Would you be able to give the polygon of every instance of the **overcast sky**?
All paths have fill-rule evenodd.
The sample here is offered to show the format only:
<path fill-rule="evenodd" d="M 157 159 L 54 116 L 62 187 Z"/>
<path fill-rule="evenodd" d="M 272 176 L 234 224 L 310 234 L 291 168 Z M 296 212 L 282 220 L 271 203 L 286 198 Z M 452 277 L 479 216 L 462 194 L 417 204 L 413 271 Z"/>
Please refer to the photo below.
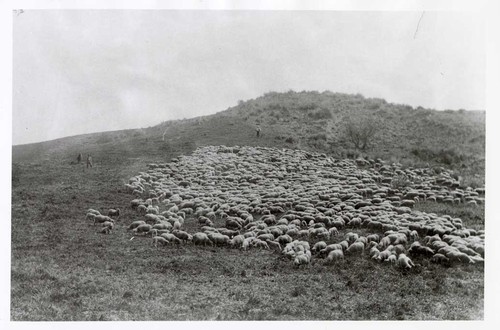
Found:
<path fill-rule="evenodd" d="M 210 114 L 226 109 L 241 100 L 258 97 L 267 91 L 312 90 L 362 94 L 368 97 L 380 97 L 392 102 L 438 109 L 485 109 L 485 50 L 484 19 L 478 14 L 453 12 L 413 12 L 190 11 L 146 10 L 101 11 L 77 10 L 27 10 L 14 18 L 13 77 L 13 144 L 29 143 L 85 133 L 152 126 L 165 120 L 186 118 Z"/>

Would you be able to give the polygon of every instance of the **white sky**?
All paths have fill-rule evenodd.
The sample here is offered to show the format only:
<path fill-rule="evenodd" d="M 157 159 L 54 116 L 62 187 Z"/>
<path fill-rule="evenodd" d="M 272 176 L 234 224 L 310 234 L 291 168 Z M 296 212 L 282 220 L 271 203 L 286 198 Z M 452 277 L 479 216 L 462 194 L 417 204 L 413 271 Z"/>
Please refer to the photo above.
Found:
<path fill-rule="evenodd" d="M 27 10 L 13 19 L 13 144 L 29 143 L 84 133 L 151 126 L 166 120 L 211 114 L 237 104 L 237 101 L 257 97 L 268 91 L 307 90 L 360 93 L 368 97 L 380 97 L 392 102 L 439 109 L 485 109 L 485 27 L 481 15 L 468 12 L 425 12 L 415 33 L 422 12 L 247 11 L 122 10 Z"/>

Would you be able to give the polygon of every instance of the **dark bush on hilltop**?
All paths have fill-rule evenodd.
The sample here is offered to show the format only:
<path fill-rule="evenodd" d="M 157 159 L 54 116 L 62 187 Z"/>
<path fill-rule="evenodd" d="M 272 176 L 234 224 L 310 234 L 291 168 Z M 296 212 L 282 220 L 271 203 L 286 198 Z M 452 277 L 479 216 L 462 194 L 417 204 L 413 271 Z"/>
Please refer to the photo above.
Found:
<path fill-rule="evenodd" d="M 424 161 L 432 161 L 443 164 L 448 165 L 455 165 L 460 163 L 465 160 L 465 156 L 453 149 L 445 149 L 435 150 L 427 148 L 415 148 L 410 152 L 415 156 Z"/>
<path fill-rule="evenodd" d="M 346 124 L 345 133 L 347 140 L 353 144 L 356 149 L 366 150 L 375 138 L 379 129 L 377 121 L 371 118 L 362 118 L 358 117 L 349 119 Z"/>

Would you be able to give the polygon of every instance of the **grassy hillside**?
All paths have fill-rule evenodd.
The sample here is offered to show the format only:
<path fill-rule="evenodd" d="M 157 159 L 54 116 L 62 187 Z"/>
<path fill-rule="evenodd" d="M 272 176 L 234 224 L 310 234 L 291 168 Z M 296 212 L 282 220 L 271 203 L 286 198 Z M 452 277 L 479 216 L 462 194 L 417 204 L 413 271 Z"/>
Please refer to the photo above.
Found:
<path fill-rule="evenodd" d="M 279 319 L 283 320 L 438 319 L 483 319 L 484 285 L 484 270 L 483 266 L 460 264 L 449 267 L 416 260 L 424 266 L 404 272 L 383 264 L 348 258 L 342 266 L 327 266 L 317 263 L 308 268 L 297 269 L 286 259 L 272 256 L 272 251 L 250 250 L 245 253 L 227 248 L 195 247 L 189 244 L 155 250 L 149 239 L 138 237 L 132 241 L 125 227 L 140 216 L 129 207 L 132 197 L 123 186 L 130 177 L 147 169 L 147 163 L 167 162 L 178 155 L 188 153 L 202 145 L 256 145 L 316 150 L 342 157 L 377 157 L 409 164 L 453 167 L 470 183 L 481 185 L 484 178 L 484 112 L 457 111 L 441 112 L 392 104 L 355 95 L 307 92 L 269 93 L 211 116 L 162 123 L 149 128 L 82 135 L 34 144 L 13 147 L 11 273 L 11 320 L 236 320 Z M 423 211 L 460 217 L 468 228 L 484 229 L 484 208 L 425 202 L 415 207 Z M 344 128 L 347 122 L 367 117 L 380 125 L 377 136 L 366 151 L 356 150 L 346 138 Z M 90 207 L 102 210 L 119 207 L 122 211 L 113 235 L 102 235 L 85 220 L 85 211 Z M 95 167 L 89 170 L 74 161 L 79 152 L 93 155 Z M 262 127 L 262 138 L 255 138 L 255 124 Z"/>
<path fill-rule="evenodd" d="M 426 165 L 450 167 L 480 185 L 484 172 L 485 142 L 485 111 L 438 111 L 388 103 L 381 99 L 372 99 L 357 95 L 351 95 L 328 92 L 290 92 L 284 93 L 268 93 L 254 100 L 242 101 L 236 106 L 210 116 L 167 122 L 148 128 L 82 135 L 34 144 L 13 147 L 13 162 L 56 157 L 71 160 L 80 152 L 94 154 L 94 158 L 101 159 L 109 153 L 124 153 L 136 158 L 142 155 L 155 155 L 161 159 L 161 154 L 173 152 L 177 149 L 191 149 L 203 145 L 255 145 L 305 149 L 323 152 L 339 157 L 355 157 L 362 156 L 400 162 L 404 165 L 422 166 Z M 369 122 L 376 126 L 376 133 L 365 150 L 356 149 L 346 136 L 346 128 L 348 123 Z M 257 139 L 255 135 L 256 124 L 262 128 L 262 137 Z"/>

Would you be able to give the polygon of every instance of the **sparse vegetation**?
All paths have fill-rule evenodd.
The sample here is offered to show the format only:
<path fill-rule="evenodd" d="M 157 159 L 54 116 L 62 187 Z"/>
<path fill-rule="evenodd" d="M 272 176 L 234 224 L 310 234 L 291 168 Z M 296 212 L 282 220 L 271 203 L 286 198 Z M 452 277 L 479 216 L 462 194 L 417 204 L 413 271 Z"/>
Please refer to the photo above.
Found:
<path fill-rule="evenodd" d="M 439 173 L 441 167 L 458 167 L 462 185 L 481 188 L 484 183 L 484 112 L 465 111 L 445 113 L 346 94 L 289 91 L 285 93 L 271 92 L 254 100 L 240 101 L 237 106 L 201 120 L 171 121 L 146 129 L 84 135 L 29 145 L 13 147 L 11 273 L 11 319 L 27 321 L 44 320 L 289 320 L 444 320 L 483 319 L 484 272 L 481 267 L 463 264 L 451 267 L 432 264 L 423 258 L 414 260 L 423 267 L 411 272 L 402 272 L 375 262 L 367 265 L 364 260 L 348 259 L 342 266 L 313 264 L 308 268 L 297 269 L 284 258 L 268 258 L 270 251 L 249 251 L 242 256 L 241 251 L 225 248 L 183 246 L 164 248 L 153 253 L 149 240 L 139 238 L 132 240 L 123 228 L 136 214 L 129 208 L 130 196 L 124 189 L 124 182 L 153 162 L 166 162 L 181 154 L 186 154 L 203 145 L 245 145 L 313 149 L 341 158 L 381 158 L 389 162 L 403 162 L 408 165 L 425 162 Z M 421 211 L 458 217 L 470 228 L 484 229 L 484 207 L 471 208 L 464 204 L 447 204 L 419 201 L 414 208 Z M 90 206 L 101 209 L 119 207 L 124 211 L 117 223 L 118 230 L 111 235 L 95 234 L 85 221 L 83 212 Z M 384 123 L 363 149 L 363 142 L 357 150 L 345 135 L 346 122 L 357 118 L 371 116 Z M 71 163 L 79 152 L 92 154 L 96 166 L 90 170 Z M 408 178 L 396 176 L 391 185 L 400 188 L 408 186 Z M 255 138 L 255 123 L 262 126 L 262 138 Z"/>

